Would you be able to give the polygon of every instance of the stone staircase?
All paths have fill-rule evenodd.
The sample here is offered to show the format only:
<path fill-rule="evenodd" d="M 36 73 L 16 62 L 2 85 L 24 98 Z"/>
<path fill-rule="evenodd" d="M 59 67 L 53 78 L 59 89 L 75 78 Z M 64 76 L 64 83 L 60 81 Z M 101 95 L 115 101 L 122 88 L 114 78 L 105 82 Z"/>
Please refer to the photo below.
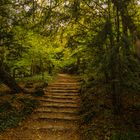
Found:
<path fill-rule="evenodd" d="M 40 106 L 34 112 L 31 116 L 20 129 L 18 128 L 16 132 L 10 136 L 10 133 L 8 138 L 8 135 L 7 138 L 1 140 L 68 140 L 66 139 L 73 140 L 80 140 L 79 123 L 79 118 L 78 114 L 80 106 L 79 89 L 79 85 L 78 78 L 75 77 L 70 75 L 64 74 L 59 74 L 55 81 L 51 84 L 45 89 L 45 94 L 44 96 L 39 98 L 40 102 Z"/>

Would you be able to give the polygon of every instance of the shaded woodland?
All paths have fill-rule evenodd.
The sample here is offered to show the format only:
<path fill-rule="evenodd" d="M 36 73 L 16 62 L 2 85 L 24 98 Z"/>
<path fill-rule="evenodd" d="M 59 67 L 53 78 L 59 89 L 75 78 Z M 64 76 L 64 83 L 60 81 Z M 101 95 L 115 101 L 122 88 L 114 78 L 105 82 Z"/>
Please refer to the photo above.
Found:
<path fill-rule="evenodd" d="M 1 0 L 0 3 L 0 131 L 4 131 L 8 127 L 16 126 L 22 119 L 31 113 L 38 103 L 32 96 L 39 96 L 43 94 L 43 87 L 48 85 L 58 73 L 69 73 L 80 77 L 81 81 L 80 97 L 82 101 L 80 114 L 81 118 L 81 131 L 85 140 L 136 140 L 140 139 L 140 53 L 140 0 Z M 34 88 L 33 91 L 28 89 L 30 86 Z M 11 113 L 13 117 L 8 120 Z M 17 107 L 17 104 L 22 107 Z"/>

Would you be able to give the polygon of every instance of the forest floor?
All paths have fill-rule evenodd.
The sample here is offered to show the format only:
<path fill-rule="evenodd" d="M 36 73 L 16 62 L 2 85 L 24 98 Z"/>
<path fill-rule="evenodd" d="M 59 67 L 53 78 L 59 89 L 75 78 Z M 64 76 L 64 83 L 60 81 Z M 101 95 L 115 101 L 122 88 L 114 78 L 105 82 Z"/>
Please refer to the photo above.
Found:
<path fill-rule="evenodd" d="M 87 140 L 140 140 L 140 95 L 134 91 L 129 94 L 127 92 L 123 95 L 122 100 L 122 111 L 119 115 L 114 114 L 113 109 L 112 98 L 111 94 L 104 89 L 107 89 L 103 85 L 93 85 L 88 89 L 87 87 L 86 90 L 82 93 L 81 94 L 81 102 L 82 102 L 81 106 L 82 110 L 81 119 L 83 122 L 81 125 L 81 133 L 83 133 L 84 139 Z"/>
<path fill-rule="evenodd" d="M 40 104 L 38 108 L 34 110 L 32 114 L 17 127 L 6 131 L 0 135 L 0 140 L 68 140 L 66 139 L 73 140 L 80 140 L 80 134 L 79 129 L 80 117 L 78 116 L 80 107 L 79 89 L 79 85 L 78 78 L 70 75 L 64 74 L 59 74 L 55 81 L 48 85 L 48 86 L 45 90 L 45 95 L 41 97 L 38 98 Z"/>

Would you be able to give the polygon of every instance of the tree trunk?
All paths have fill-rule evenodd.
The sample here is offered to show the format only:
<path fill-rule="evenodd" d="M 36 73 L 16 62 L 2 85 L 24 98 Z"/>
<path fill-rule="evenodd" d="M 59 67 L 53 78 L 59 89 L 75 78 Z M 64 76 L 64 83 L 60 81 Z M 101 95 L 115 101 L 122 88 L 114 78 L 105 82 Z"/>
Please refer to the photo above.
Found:
<path fill-rule="evenodd" d="M 11 89 L 14 93 L 18 93 L 23 92 L 23 89 L 18 85 L 13 77 L 11 77 L 9 73 L 5 71 L 4 67 L 1 65 L 0 68 L 0 80 Z"/>
<path fill-rule="evenodd" d="M 120 7 L 120 2 L 117 0 L 112 0 L 112 2 L 118 9 L 121 15 L 123 24 L 123 29 L 124 27 L 129 29 L 131 34 L 132 34 L 134 43 L 137 56 L 140 58 L 140 36 L 136 26 L 134 22 L 129 14 L 127 8 L 128 10 L 127 4 L 126 6 L 124 2 L 122 7 L 121 5 Z M 125 30 L 127 30 L 126 28 Z"/>

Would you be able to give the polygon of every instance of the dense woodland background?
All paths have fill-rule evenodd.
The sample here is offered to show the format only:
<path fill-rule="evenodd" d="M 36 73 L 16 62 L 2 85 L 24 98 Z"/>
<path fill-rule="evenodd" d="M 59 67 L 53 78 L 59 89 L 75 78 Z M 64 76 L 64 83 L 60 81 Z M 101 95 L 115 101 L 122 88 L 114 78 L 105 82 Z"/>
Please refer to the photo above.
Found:
<path fill-rule="evenodd" d="M 80 116 L 81 114 L 82 121 L 81 130 L 87 140 L 98 140 L 102 139 L 121 140 L 138 140 L 140 137 L 139 133 L 140 131 L 140 101 L 139 97 L 140 89 L 140 0 L 0 0 L 0 73 L 1 87 L 3 87 L 3 83 L 13 91 L 9 93 L 14 97 L 13 93 L 26 93 L 20 84 L 23 83 L 46 81 L 48 82 L 57 72 L 62 72 L 79 75 L 82 83 L 81 90 L 81 96 L 82 102 Z M 3 91 L 1 91 L 1 103 L 0 112 L 2 115 L 5 103 L 2 98 L 6 93 L 3 96 Z M 4 131 L 3 118 L 0 121 L 0 129 Z"/>

